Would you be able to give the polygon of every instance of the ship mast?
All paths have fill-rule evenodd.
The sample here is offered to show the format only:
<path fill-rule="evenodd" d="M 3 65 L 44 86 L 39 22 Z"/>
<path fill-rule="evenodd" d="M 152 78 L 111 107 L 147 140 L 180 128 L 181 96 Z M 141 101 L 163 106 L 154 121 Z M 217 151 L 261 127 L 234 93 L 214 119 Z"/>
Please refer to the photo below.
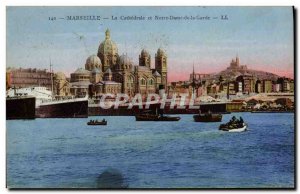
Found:
<path fill-rule="evenodd" d="M 51 57 L 50 60 L 50 68 L 51 82 L 51 87 L 52 99 L 53 97 L 53 66 L 51 62 Z"/>
<path fill-rule="evenodd" d="M 192 77 L 193 75 L 192 82 L 192 95 L 194 95 L 195 91 L 195 77 L 194 66 L 194 62 L 193 65 L 193 72 Z"/>

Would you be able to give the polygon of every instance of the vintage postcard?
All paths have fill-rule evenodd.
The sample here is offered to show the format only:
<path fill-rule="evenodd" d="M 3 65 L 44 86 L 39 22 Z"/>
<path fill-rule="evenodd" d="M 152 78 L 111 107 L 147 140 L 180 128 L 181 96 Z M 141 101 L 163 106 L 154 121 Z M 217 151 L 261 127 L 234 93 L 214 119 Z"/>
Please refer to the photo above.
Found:
<path fill-rule="evenodd" d="M 295 131 L 294 38 L 294 8 L 289 6 L 265 7 L 217 7 L 186 6 L 130 7 L 108 6 L 104 7 L 24 6 L 6 6 L 6 15 L 6 179 L 7 189 L 69 189 L 73 188 L 100 189 L 251 189 L 295 189 Z"/>

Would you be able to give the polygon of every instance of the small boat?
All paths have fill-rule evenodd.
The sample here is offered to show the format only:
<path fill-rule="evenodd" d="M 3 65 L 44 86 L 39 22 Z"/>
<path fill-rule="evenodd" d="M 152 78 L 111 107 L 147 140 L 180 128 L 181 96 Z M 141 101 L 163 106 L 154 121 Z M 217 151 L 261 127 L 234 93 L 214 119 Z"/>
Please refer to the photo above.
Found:
<path fill-rule="evenodd" d="M 241 117 L 240 120 L 239 120 L 234 117 L 227 123 L 226 124 L 222 124 L 219 126 L 219 130 L 230 132 L 241 132 L 246 131 L 248 126 L 247 125 L 243 120 Z"/>
<path fill-rule="evenodd" d="M 225 126 L 220 125 L 219 130 L 230 132 L 242 132 L 247 130 L 247 125 L 248 124 L 244 123 L 240 126 L 235 128 L 236 127 L 232 128 Z"/>
<path fill-rule="evenodd" d="M 134 116 L 136 117 L 136 121 L 178 121 L 182 118 L 178 117 L 173 117 L 160 115 L 150 114 L 146 113 L 148 114 L 142 114 Z"/>
<path fill-rule="evenodd" d="M 100 121 L 96 120 L 89 120 L 91 121 L 87 122 L 87 125 L 107 125 L 107 121 L 105 120 Z"/>
<path fill-rule="evenodd" d="M 195 122 L 221 122 L 222 120 L 222 114 L 213 114 L 210 112 L 202 114 L 201 113 L 193 116 Z"/>

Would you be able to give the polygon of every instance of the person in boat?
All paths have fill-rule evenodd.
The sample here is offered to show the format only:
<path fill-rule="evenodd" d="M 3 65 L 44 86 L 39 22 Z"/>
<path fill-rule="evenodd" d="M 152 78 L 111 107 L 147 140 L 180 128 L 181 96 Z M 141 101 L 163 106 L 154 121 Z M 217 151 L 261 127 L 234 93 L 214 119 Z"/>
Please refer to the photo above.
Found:
<path fill-rule="evenodd" d="M 235 124 L 237 120 L 235 116 L 234 115 L 228 123 L 228 125 L 230 125 Z"/>
<path fill-rule="evenodd" d="M 105 122 L 105 119 L 103 118 L 102 122 Z"/>
<path fill-rule="evenodd" d="M 239 120 L 235 118 L 237 117 L 233 116 L 231 120 L 227 123 L 227 126 L 229 129 L 234 128 L 239 124 Z"/>
<path fill-rule="evenodd" d="M 244 123 L 243 119 L 241 118 L 243 117 L 240 117 L 239 124 L 238 123 L 239 127 L 243 127 Z"/>
<path fill-rule="evenodd" d="M 234 124 L 237 120 L 235 116 L 233 116 L 231 120 Z"/>
<path fill-rule="evenodd" d="M 243 118 L 241 116 L 239 121 L 240 123 L 244 123 Z"/>

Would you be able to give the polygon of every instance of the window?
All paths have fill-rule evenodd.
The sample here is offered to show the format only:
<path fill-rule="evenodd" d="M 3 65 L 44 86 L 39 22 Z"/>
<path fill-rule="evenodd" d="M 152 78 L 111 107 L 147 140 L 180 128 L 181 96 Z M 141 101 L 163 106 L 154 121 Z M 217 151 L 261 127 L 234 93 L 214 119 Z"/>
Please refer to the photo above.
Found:
<path fill-rule="evenodd" d="M 149 79 L 148 83 L 150 84 L 148 85 L 153 85 L 153 79 Z"/>
<path fill-rule="evenodd" d="M 143 77 L 141 80 L 141 85 L 146 85 L 146 81 Z"/>

